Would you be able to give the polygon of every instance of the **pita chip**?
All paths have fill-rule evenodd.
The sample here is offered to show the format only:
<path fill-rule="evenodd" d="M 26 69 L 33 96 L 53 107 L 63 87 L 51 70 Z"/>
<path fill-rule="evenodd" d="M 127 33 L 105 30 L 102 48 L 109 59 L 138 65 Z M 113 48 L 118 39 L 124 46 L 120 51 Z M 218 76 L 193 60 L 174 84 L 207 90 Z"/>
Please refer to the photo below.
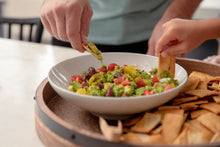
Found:
<path fill-rule="evenodd" d="M 188 102 L 197 100 L 199 98 L 197 96 L 193 96 L 191 97 L 177 98 L 172 101 L 172 105 L 177 105 Z"/>
<path fill-rule="evenodd" d="M 166 76 L 164 73 L 168 73 L 168 76 L 168 77 L 173 78 L 175 77 L 175 67 L 176 57 L 174 56 L 162 57 L 162 56 L 159 52 L 159 56 L 158 69 L 158 74 L 159 76 L 157 77 L 162 78 L 167 78 L 167 74 Z"/>
<path fill-rule="evenodd" d="M 202 125 L 199 121 L 195 120 L 190 121 L 186 122 L 186 127 L 188 128 L 187 135 L 187 140 L 188 144 L 198 144 L 211 142 L 209 141 L 212 139 L 213 135 L 213 133 Z"/>
<path fill-rule="evenodd" d="M 188 78 L 186 83 L 181 91 L 182 92 L 183 92 L 196 89 L 200 81 L 200 78 L 195 76 L 189 76 L 189 78 Z"/>
<path fill-rule="evenodd" d="M 185 94 L 196 96 L 198 96 L 200 98 L 207 96 L 214 95 L 219 95 L 220 93 L 220 92 L 218 92 L 210 90 L 198 89 L 194 89 L 196 90 L 190 90 L 185 92 Z"/>
<path fill-rule="evenodd" d="M 220 133 L 216 133 L 213 137 L 210 142 L 211 143 L 215 142 L 220 141 Z"/>
<path fill-rule="evenodd" d="M 190 112 L 190 115 L 191 119 L 195 119 L 202 115 L 206 113 L 209 113 L 210 111 L 202 109 L 203 110 L 198 110 Z"/>
<path fill-rule="evenodd" d="M 146 112 L 142 119 L 137 122 L 132 128 L 131 126 L 131 131 L 139 133 L 148 133 L 156 127 L 161 121 L 161 114 L 157 113 L 153 114 L 155 113 L 150 113 Z"/>
<path fill-rule="evenodd" d="M 179 134 L 180 132 L 185 119 L 183 115 L 175 114 L 171 113 L 167 113 L 166 115 L 165 113 L 164 119 L 162 125 L 162 135 L 165 141 L 170 144 L 170 143 L 174 143 L 173 142 Z"/>
<path fill-rule="evenodd" d="M 142 142 L 140 138 L 134 133 L 130 132 L 131 133 L 128 133 L 124 135 L 122 135 L 121 139 L 122 141 L 133 142 Z"/>
<path fill-rule="evenodd" d="M 147 138 L 143 139 L 142 141 L 145 143 L 158 144 L 166 144 L 166 141 L 165 143 L 164 139 L 161 134 L 155 134 L 157 135 L 152 135 Z"/>
<path fill-rule="evenodd" d="M 220 104 L 216 103 L 206 103 L 208 104 L 204 104 L 200 105 L 200 108 L 208 110 L 216 114 L 220 114 Z"/>
<path fill-rule="evenodd" d="M 220 122 L 219 124 L 220 120 L 220 116 L 219 116 L 215 114 L 210 112 L 211 113 L 206 113 L 197 118 L 197 120 L 210 130 L 214 133 L 220 133 Z"/>
<path fill-rule="evenodd" d="M 220 103 L 220 95 L 216 95 L 218 96 L 212 96 L 213 100 L 217 103 Z"/>

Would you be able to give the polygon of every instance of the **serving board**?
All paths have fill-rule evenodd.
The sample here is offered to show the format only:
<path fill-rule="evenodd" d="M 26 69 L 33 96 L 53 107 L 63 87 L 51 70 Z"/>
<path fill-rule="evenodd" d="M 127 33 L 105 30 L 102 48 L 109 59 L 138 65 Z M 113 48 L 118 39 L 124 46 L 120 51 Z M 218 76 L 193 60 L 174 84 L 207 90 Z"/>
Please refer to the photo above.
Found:
<path fill-rule="evenodd" d="M 36 92 L 35 98 L 36 102 L 35 111 L 35 123 L 36 131 L 40 139 L 45 146 L 60 147 L 76 147 L 80 146 L 97 147 L 121 147 L 154 146 L 158 145 L 149 145 L 126 143 L 116 143 L 107 141 L 101 133 L 97 117 L 91 114 L 85 110 L 78 107 L 69 103 L 58 95 L 56 93 L 52 88 L 49 83 L 47 77 L 39 86 Z M 207 63 L 197 60 L 177 58 L 176 62 L 184 68 L 185 68 L 189 75 L 193 71 L 197 71 L 206 73 L 215 76 L 220 76 L 220 65 L 218 65 Z M 205 146 L 220 146 L 220 142 L 214 144 L 192 145 L 197 147 Z"/>

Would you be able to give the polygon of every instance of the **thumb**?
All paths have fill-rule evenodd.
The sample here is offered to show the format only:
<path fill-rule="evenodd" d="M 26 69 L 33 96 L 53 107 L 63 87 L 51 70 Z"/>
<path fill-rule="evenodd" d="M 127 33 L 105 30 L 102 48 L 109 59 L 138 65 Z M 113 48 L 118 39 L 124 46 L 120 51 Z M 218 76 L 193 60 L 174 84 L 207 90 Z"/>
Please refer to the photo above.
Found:
<path fill-rule="evenodd" d="M 157 53 L 160 53 L 164 51 L 162 50 L 166 50 L 169 46 L 168 45 L 170 41 L 171 40 L 173 40 L 171 38 L 166 35 L 163 34 L 156 44 L 156 48 L 155 49 Z"/>

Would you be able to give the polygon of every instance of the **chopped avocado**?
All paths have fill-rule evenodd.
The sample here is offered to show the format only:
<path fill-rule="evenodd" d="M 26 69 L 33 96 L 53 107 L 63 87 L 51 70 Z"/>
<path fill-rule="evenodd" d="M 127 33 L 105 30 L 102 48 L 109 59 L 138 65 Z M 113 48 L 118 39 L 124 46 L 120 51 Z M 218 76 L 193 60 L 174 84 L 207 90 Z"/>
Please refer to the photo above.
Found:
<path fill-rule="evenodd" d="M 154 94 L 155 93 L 158 93 L 163 92 L 167 84 L 166 82 L 162 82 L 160 83 L 156 83 L 155 87 L 156 85 L 155 89 L 153 89 Z"/>
<path fill-rule="evenodd" d="M 71 87 L 69 87 L 73 89 L 71 89 L 67 88 L 71 91 L 72 91 L 76 92 L 81 86 L 82 85 L 78 82 L 76 81 L 74 81 L 71 83 L 70 84 Z"/>
<path fill-rule="evenodd" d="M 98 82 L 105 83 L 106 82 L 106 78 L 102 77 L 99 77 L 97 81 Z"/>
<path fill-rule="evenodd" d="M 114 78 L 114 75 L 108 74 L 107 75 L 106 81 L 109 82 L 113 82 Z"/>
<path fill-rule="evenodd" d="M 122 70 L 120 69 L 116 69 L 110 73 L 113 75 L 115 75 L 115 73 L 122 73 Z"/>
<path fill-rule="evenodd" d="M 106 96 L 107 92 L 107 87 L 106 89 L 102 88 L 104 89 L 101 89 L 101 96 Z"/>
<path fill-rule="evenodd" d="M 98 59 L 98 60 L 102 61 L 103 59 L 101 55 L 101 51 L 99 50 L 98 49 L 95 45 L 96 44 L 91 43 L 93 42 L 88 42 L 88 46 L 93 53 L 97 55 Z"/>
<path fill-rule="evenodd" d="M 165 72 L 160 73 L 158 77 L 161 79 L 162 78 L 167 78 L 171 77 L 170 73 L 167 71 L 163 71 Z"/>
<path fill-rule="evenodd" d="M 173 78 L 172 77 L 169 81 L 168 79 L 168 83 L 172 85 L 173 87 L 177 87 L 179 84 L 179 82 Z"/>
<path fill-rule="evenodd" d="M 144 79 L 151 79 L 151 75 L 146 72 L 146 71 L 143 70 L 139 72 L 141 78 Z"/>
<path fill-rule="evenodd" d="M 151 90 L 149 91 L 153 90 L 153 87 L 148 85 L 144 88 L 146 88 L 146 90 Z"/>
<path fill-rule="evenodd" d="M 133 95 L 135 90 L 134 86 L 132 86 L 128 85 L 124 87 L 124 93 L 128 96 L 132 96 Z"/>
<path fill-rule="evenodd" d="M 115 85 L 112 83 L 104 83 L 104 89 L 108 89 L 109 86 L 112 87 Z"/>
<path fill-rule="evenodd" d="M 127 77 L 125 78 L 128 78 L 129 81 L 133 81 L 135 79 L 128 74 L 123 74 Z"/>
<path fill-rule="evenodd" d="M 138 86 L 137 85 L 136 82 L 132 81 L 131 80 L 130 85 L 134 87 L 134 88 Z"/>
<path fill-rule="evenodd" d="M 124 94 L 124 86 L 122 85 L 114 85 L 112 91 L 113 89 L 113 93 L 115 97 L 119 97 L 122 96 L 123 92 Z"/>
<path fill-rule="evenodd" d="M 98 85 L 93 85 L 89 87 L 88 91 L 88 95 L 99 96 L 101 96 L 101 91 Z"/>
<path fill-rule="evenodd" d="M 135 95 L 139 96 L 143 95 L 146 90 L 146 88 L 144 87 L 139 87 L 141 88 L 137 88 L 135 91 Z"/>
<path fill-rule="evenodd" d="M 107 66 L 103 64 L 101 64 L 100 68 L 104 68 L 107 69 Z"/>
<path fill-rule="evenodd" d="M 158 70 L 157 68 L 153 68 L 148 72 L 152 75 L 157 74 Z"/>

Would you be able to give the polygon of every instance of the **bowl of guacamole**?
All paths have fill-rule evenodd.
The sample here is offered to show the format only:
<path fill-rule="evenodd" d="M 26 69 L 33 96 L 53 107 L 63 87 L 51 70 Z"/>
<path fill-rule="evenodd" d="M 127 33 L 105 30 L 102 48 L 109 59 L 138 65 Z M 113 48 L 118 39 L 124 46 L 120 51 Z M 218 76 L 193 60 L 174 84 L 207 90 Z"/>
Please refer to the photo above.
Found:
<path fill-rule="evenodd" d="M 150 110 L 169 101 L 177 95 L 184 85 L 188 76 L 184 68 L 177 64 L 175 66 L 175 77 L 171 78 L 159 79 L 157 73 L 158 57 L 148 55 L 131 53 L 120 53 L 102 53 L 103 61 L 101 62 L 91 55 L 84 55 L 68 59 L 53 66 L 50 70 L 48 76 L 49 83 L 58 94 L 69 102 L 86 110 L 97 116 L 102 116 L 108 119 L 123 119 L 142 112 Z"/>

